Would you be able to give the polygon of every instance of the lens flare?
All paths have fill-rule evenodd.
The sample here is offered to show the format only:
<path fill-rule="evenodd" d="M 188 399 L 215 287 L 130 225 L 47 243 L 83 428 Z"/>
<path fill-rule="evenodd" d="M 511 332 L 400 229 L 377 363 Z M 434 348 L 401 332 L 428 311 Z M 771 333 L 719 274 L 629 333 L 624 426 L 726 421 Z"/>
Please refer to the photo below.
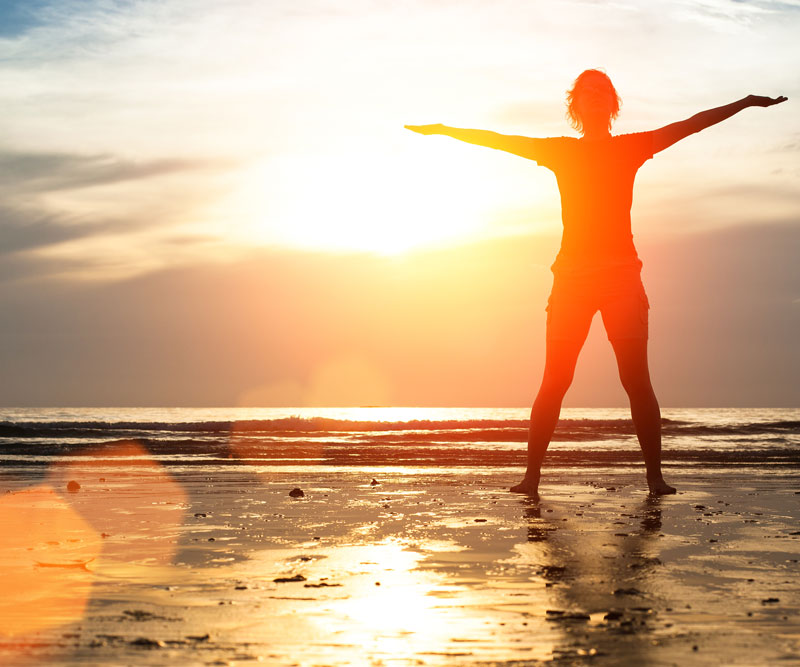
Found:
<path fill-rule="evenodd" d="M 102 538 L 99 532 L 51 486 L 42 485 L 7 495 L 0 499 L 0 591 L 0 636 L 19 638 L 35 632 L 81 620 L 91 591 L 93 570 L 102 548 Z"/>

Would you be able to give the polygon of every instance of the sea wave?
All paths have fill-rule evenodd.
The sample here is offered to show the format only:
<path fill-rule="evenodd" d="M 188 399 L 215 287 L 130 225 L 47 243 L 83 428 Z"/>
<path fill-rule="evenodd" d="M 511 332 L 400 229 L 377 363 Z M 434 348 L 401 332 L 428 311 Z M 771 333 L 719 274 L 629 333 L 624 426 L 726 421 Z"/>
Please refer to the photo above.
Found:
<path fill-rule="evenodd" d="M 448 439 L 516 439 L 527 430 L 528 420 L 511 419 L 501 420 L 446 420 L 360 421 L 314 417 L 310 418 L 291 417 L 267 420 L 182 422 L 84 421 L 20 422 L 0 421 L 0 438 L 34 438 L 51 437 L 74 438 L 98 436 L 113 434 L 117 437 L 136 437 L 145 433 L 168 435 L 186 433 L 201 435 L 246 434 L 267 434 L 271 435 L 306 434 L 413 432 L 417 438 L 420 432 L 441 432 Z M 768 434 L 800 434 L 800 421 L 775 421 L 716 424 L 662 419 L 663 435 L 737 436 Z M 628 419 L 561 419 L 558 424 L 557 435 L 582 439 L 581 436 L 599 438 L 634 434 L 633 422 Z"/>
<path fill-rule="evenodd" d="M 49 444 L 30 447 L 2 448 L 0 459 L 3 467 L 37 466 L 79 459 L 90 465 L 112 465 L 116 467 L 149 466 L 156 462 L 170 467 L 260 465 L 378 466 L 449 467 L 501 467 L 524 466 L 526 462 L 526 448 L 490 448 L 474 447 L 466 449 L 444 445 L 426 445 L 391 447 L 363 446 L 358 447 L 308 443 L 283 443 L 278 447 L 267 448 L 261 443 L 243 447 L 190 441 L 168 442 L 135 441 L 142 448 L 131 451 L 129 441 L 111 442 L 93 447 Z M 664 464 L 712 466 L 739 465 L 765 465 L 796 468 L 800 465 L 800 449 L 773 446 L 753 449 L 731 448 L 666 449 L 663 453 Z M 636 447 L 621 448 L 615 446 L 607 449 L 553 449 L 547 454 L 546 466 L 588 466 L 641 465 L 641 454 Z"/>
<path fill-rule="evenodd" d="M 81 456 L 102 460 L 114 454 L 122 444 L 134 442 L 154 459 L 179 460 L 189 465 L 205 461 L 254 461 L 280 463 L 312 461 L 334 465 L 354 464 L 363 465 L 518 465 L 524 462 L 528 421 L 523 419 L 458 419 L 436 420 L 416 419 L 399 421 L 353 420 L 314 416 L 251 420 L 186 421 L 0 421 L 0 460 L 10 465 L 34 459 Z M 701 462 L 749 462 L 800 463 L 800 420 L 776 420 L 723 422 L 662 419 L 666 460 Z M 634 428 L 631 419 L 561 419 L 556 430 L 548 461 L 566 457 L 576 465 L 595 465 L 609 458 L 619 461 L 640 459 Z"/>
<path fill-rule="evenodd" d="M 94 421 L 16 422 L 0 421 L 0 448 L 16 442 L 46 439 L 55 441 L 72 440 L 110 441 L 124 439 L 173 440 L 186 438 L 211 439 L 236 437 L 287 438 L 296 437 L 319 438 L 340 436 L 385 443 L 420 442 L 524 442 L 527 437 L 528 421 L 519 419 L 431 420 L 388 421 L 358 421 L 317 417 L 291 417 L 280 419 L 235 421 L 172 422 Z M 662 432 L 665 437 L 739 438 L 800 436 L 800 421 L 772 421 L 716 424 L 662 419 Z M 636 435 L 631 419 L 561 419 L 553 437 L 553 441 L 599 441 Z"/>

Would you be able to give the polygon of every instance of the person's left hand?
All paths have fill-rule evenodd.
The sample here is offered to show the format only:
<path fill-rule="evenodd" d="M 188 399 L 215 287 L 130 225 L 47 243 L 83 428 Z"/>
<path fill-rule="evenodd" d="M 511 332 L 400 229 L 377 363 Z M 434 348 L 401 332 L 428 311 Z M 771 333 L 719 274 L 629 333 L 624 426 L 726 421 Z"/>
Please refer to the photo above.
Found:
<path fill-rule="evenodd" d="M 767 107 L 787 101 L 788 98 L 784 96 L 780 96 L 776 98 L 772 98 L 764 96 L 749 95 L 746 99 L 748 102 L 749 106 Z"/>

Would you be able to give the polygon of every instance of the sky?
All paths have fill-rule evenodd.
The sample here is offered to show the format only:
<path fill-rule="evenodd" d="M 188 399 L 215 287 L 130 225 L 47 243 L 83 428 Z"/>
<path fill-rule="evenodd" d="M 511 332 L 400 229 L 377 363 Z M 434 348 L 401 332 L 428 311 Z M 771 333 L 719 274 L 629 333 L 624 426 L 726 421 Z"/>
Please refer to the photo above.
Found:
<path fill-rule="evenodd" d="M 789 96 L 789 102 L 769 109 L 749 109 L 668 149 L 641 167 L 634 192 L 633 228 L 652 308 L 650 355 L 654 386 L 663 406 L 798 406 L 800 362 L 795 343 L 800 325 L 800 123 L 794 106 L 800 98 L 800 2 L 736 2 L 728 0 L 645 2 L 412 0 L 404 3 L 228 0 L 32 0 L 0 4 L 0 370 L 0 406 L 336 406 L 341 405 L 522 406 L 532 402 L 544 362 L 544 310 L 560 234 L 559 198 L 553 173 L 519 157 L 404 130 L 403 124 L 437 123 L 531 136 L 574 136 L 564 117 L 564 91 L 584 68 L 603 67 L 624 99 L 614 133 L 650 130 L 751 94 Z M 626 405 L 598 316 L 565 404 L 572 406 Z"/>

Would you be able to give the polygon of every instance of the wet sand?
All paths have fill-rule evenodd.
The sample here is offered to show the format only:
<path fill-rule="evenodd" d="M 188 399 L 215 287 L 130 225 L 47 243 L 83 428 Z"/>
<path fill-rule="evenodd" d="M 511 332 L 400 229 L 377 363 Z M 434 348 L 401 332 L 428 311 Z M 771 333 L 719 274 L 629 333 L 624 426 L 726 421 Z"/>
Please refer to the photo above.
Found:
<path fill-rule="evenodd" d="M 640 472 L 603 468 L 549 468 L 539 502 L 506 491 L 519 478 L 519 469 L 246 466 L 142 466 L 124 471 L 75 463 L 61 466 L 40 479 L 3 478 L 1 573 L 4 589 L 14 591 L 0 605 L 0 664 L 149 664 L 404 665 L 533 665 L 542 663 L 608 665 L 720 665 L 800 664 L 800 565 L 800 477 L 789 467 L 673 468 L 666 478 L 680 488 L 677 496 L 648 500 Z M 68 481 L 79 481 L 80 490 L 67 492 Z M 289 496 L 297 486 L 304 496 Z"/>

